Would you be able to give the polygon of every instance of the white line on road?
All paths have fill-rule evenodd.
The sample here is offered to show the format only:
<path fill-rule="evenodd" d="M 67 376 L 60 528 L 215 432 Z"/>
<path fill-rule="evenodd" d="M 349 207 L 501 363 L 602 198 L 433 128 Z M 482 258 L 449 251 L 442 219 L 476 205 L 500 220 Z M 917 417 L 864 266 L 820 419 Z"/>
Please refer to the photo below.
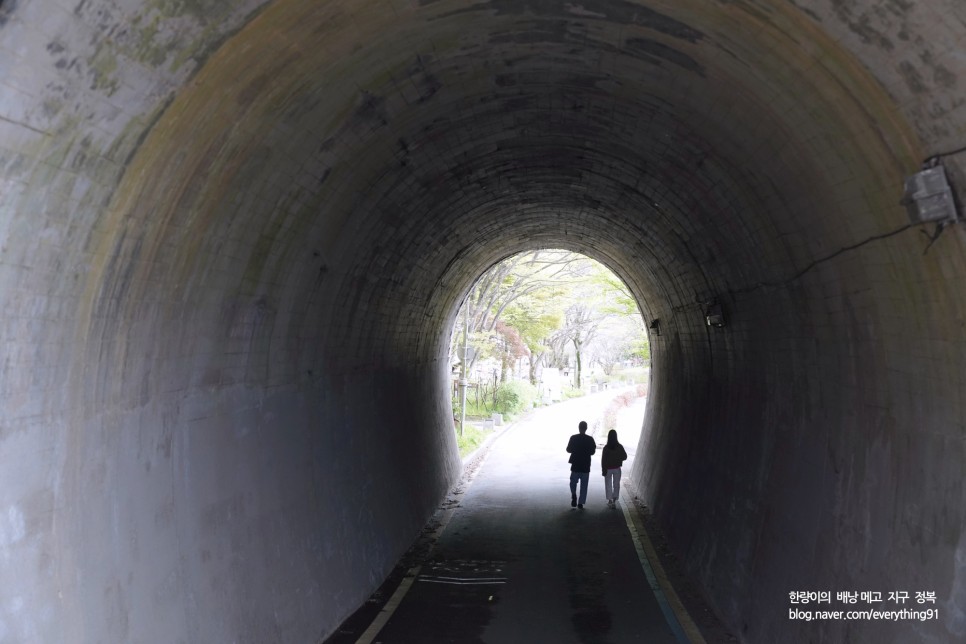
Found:
<path fill-rule="evenodd" d="M 489 579 L 475 578 L 451 578 L 429 577 L 419 577 L 417 581 L 425 582 L 458 585 L 496 585 L 508 583 L 506 578 L 495 578 Z"/>

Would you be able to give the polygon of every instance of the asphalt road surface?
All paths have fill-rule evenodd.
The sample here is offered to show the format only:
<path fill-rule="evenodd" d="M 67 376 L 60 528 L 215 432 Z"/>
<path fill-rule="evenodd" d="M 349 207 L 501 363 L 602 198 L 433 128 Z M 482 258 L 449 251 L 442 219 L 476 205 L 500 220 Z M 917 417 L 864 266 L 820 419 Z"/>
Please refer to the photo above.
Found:
<path fill-rule="evenodd" d="M 664 615 L 645 574 L 622 510 L 607 507 L 599 464 L 600 450 L 593 458 L 587 502 L 582 510 L 570 506 L 567 441 L 581 419 L 592 425 L 615 394 L 611 390 L 538 410 L 495 440 L 482 467 L 443 530 L 436 545 L 389 620 L 370 641 L 388 643 L 580 643 L 597 644 L 631 642 L 670 643 L 679 641 Z M 631 455 L 638 439 L 635 426 L 622 441 Z M 601 446 L 607 435 L 599 435 L 596 442 Z"/>

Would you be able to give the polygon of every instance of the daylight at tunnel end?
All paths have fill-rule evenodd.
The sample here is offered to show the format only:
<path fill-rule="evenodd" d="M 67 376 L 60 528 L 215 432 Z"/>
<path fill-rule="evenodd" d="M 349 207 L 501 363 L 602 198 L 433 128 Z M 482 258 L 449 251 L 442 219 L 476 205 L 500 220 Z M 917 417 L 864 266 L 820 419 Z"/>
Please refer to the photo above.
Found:
<path fill-rule="evenodd" d="M 944 167 L 957 209 L 966 197 L 965 7 L 950 2 L 625 0 L 339 1 L 1 0 L 0 7 L 0 288 L 3 350 L 0 393 L 0 576 L 20 582 L 0 588 L 0 641 L 316 641 L 331 634 L 381 583 L 461 473 L 450 409 L 448 343 L 459 305 L 481 272 L 516 252 L 546 248 L 577 251 L 605 264 L 626 283 L 651 329 L 651 393 L 630 480 L 717 617 L 743 642 L 966 642 L 966 234 L 962 221 L 915 222 L 902 202 L 906 179 L 930 164 Z M 925 621 L 809 621 L 789 619 L 789 593 L 814 590 L 934 592 L 939 618 Z"/>

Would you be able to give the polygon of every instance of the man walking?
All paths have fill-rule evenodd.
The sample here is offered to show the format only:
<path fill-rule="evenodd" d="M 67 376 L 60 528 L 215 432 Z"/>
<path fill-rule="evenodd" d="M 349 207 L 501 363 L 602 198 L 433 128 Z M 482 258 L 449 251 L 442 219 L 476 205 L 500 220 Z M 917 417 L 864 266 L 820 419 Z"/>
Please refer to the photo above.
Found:
<path fill-rule="evenodd" d="M 579 433 L 571 436 L 566 449 L 571 455 L 569 461 L 571 468 L 570 487 L 572 495 L 571 506 L 582 509 L 587 497 L 587 488 L 589 481 L 589 474 L 591 467 L 591 456 L 596 452 L 596 444 L 594 439 L 586 435 L 587 425 L 586 421 L 580 421 L 578 427 Z M 579 501 L 577 495 L 577 484 L 579 480 L 581 484 Z"/>

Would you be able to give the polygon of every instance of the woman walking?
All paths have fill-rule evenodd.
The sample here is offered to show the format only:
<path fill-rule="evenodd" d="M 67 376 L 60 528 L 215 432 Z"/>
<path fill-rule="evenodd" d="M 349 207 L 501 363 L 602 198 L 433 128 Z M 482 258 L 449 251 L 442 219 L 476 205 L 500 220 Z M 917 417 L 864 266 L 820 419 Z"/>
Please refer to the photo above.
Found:
<path fill-rule="evenodd" d="M 601 463 L 605 482 L 605 493 L 609 507 L 616 508 L 616 502 L 619 496 L 622 462 L 628 458 L 624 447 L 617 441 L 617 431 L 613 429 L 608 432 L 607 444 L 602 449 Z"/>

